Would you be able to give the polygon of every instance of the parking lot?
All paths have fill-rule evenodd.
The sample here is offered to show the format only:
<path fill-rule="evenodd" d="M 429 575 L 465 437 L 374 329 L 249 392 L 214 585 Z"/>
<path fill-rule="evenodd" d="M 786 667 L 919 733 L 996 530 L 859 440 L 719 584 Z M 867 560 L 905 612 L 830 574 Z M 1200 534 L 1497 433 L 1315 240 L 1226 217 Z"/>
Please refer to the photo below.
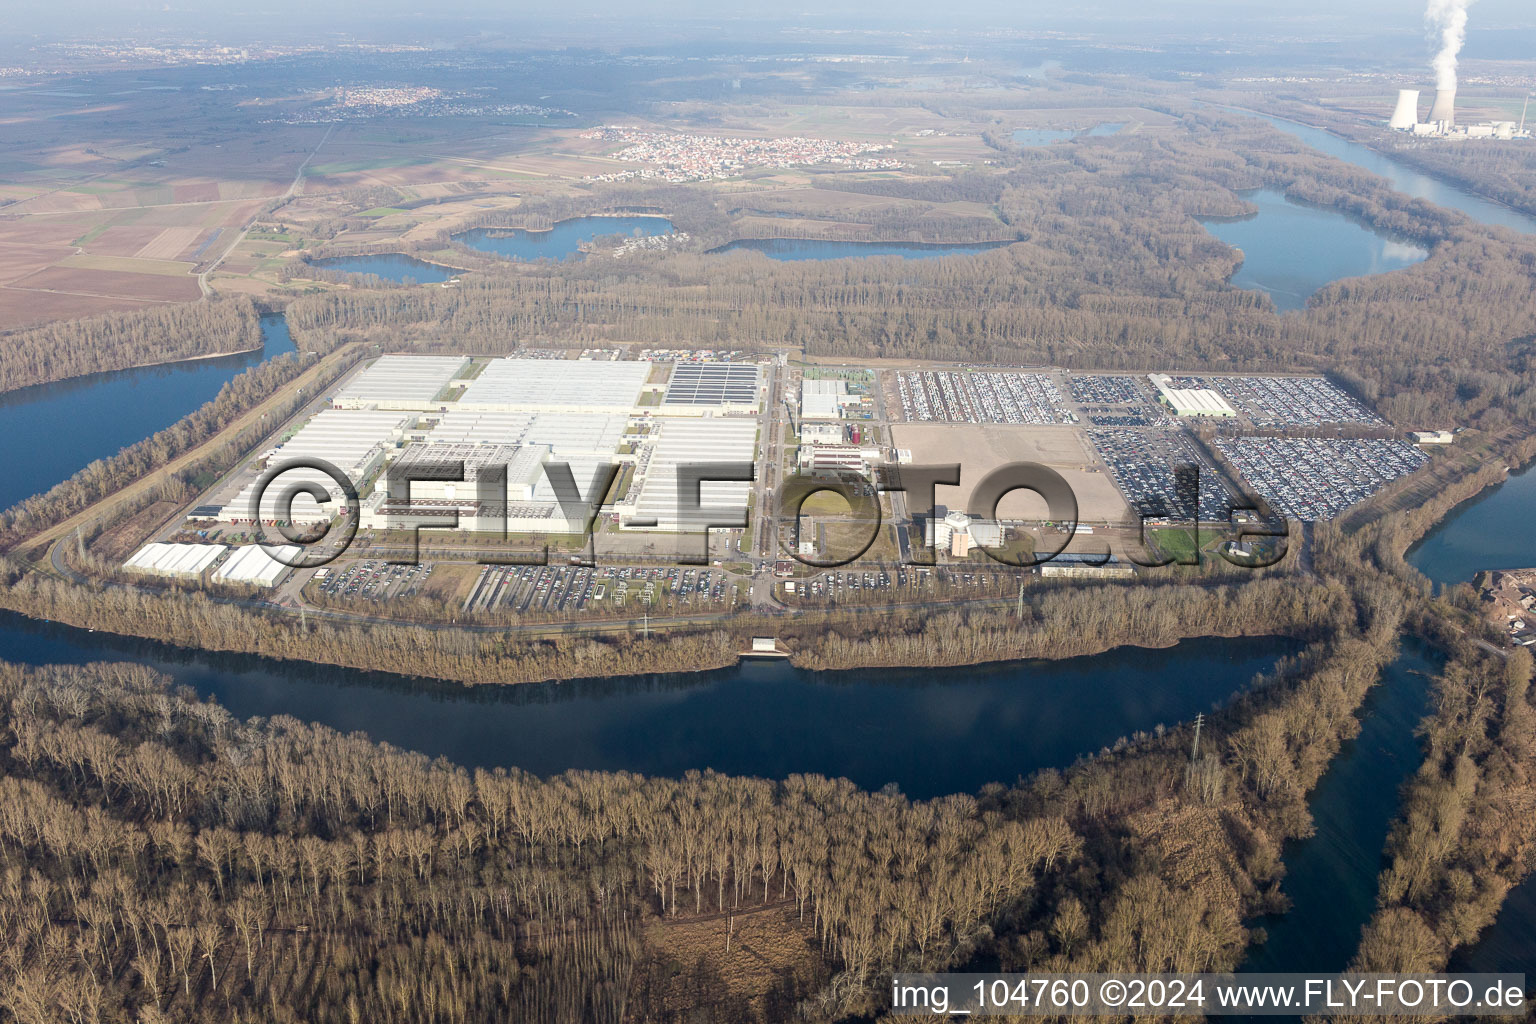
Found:
<path fill-rule="evenodd" d="M 1255 426 L 1269 428 L 1302 427 L 1329 425 L 1382 425 L 1384 421 L 1334 384 L 1320 377 L 1174 377 L 1173 387 L 1211 388 L 1219 392 Z"/>
<path fill-rule="evenodd" d="M 926 597 L 948 596 L 983 597 L 1011 596 L 1015 593 L 1023 573 L 995 571 L 975 572 L 953 567 L 902 566 L 863 571 L 834 570 L 794 582 L 794 590 L 782 589 L 786 603 L 832 603 L 868 601 L 876 597 L 888 600 L 915 600 L 919 594 Z"/>
<path fill-rule="evenodd" d="M 1142 432 L 1113 428 L 1095 428 L 1087 431 L 1095 448 L 1108 467 L 1121 491 L 1139 516 L 1148 519 L 1188 520 L 1195 498 L 1178 479 L 1174 471 L 1175 466 L 1192 464 L 1199 467 L 1198 519 L 1204 522 L 1227 522 L 1234 502 L 1233 496 L 1215 469 L 1201 458 L 1190 440 L 1180 431 L 1156 431 Z"/>
<path fill-rule="evenodd" d="M 429 563 L 414 565 L 394 565 L 381 561 L 370 560 L 355 563 L 346 568 L 317 573 L 313 583 L 321 593 L 330 596 L 377 601 L 414 596 L 432 573 L 434 567 Z"/>
<path fill-rule="evenodd" d="M 1374 493 L 1390 481 L 1419 469 L 1429 457 L 1407 441 L 1298 438 L 1217 438 L 1213 444 L 1231 462 L 1252 489 L 1282 515 L 1306 521 L 1328 520 Z"/>
<path fill-rule="evenodd" d="M 628 610 L 636 612 L 661 607 L 709 606 L 719 610 L 733 606 L 738 599 L 737 589 L 720 571 L 672 568 L 610 567 L 493 566 L 483 569 L 463 603 L 464 612 L 509 609 L 518 613 L 539 612 L 565 613 Z"/>
<path fill-rule="evenodd" d="M 1130 376 L 1092 375 L 1072 375 L 1068 381 L 1073 399 L 1083 405 L 1129 405 L 1145 403 L 1152 400 L 1144 380 Z"/>
<path fill-rule="evenodd" d="M 1049 375 L 1037 373 L 968 373 L 945 371 L 908 371 L 894 374 L 903 416 L 909 422 L 997 423 L 1002 424 L 1060 424 L 1076 422 L 1076 418 L 1067 408 L 1060 390 Z"/>

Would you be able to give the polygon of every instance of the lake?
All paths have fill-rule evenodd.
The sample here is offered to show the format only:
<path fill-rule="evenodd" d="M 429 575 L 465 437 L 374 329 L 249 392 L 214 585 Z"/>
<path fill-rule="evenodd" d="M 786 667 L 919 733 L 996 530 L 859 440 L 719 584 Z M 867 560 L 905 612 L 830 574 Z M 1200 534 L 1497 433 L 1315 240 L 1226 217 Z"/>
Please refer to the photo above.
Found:
<path fill-rule="evenodd" d="M 1343 278 L 1392 271 L 1425 260 L 1428 251 L 1408 243 L 1394 240 L 1335 210 L 1295 203 L 1269 189 L 1242 193 L 1243 198 L 1259 207 L 1256 214 L 1241 218 L 1202 218 L 1201 223 L 1220 240 L 1242 251 L 1245 260 L 1230 281 L 1234 286 L 1267 292 L 1281 311 L 1304 309 L 1308 298 L 1322 286 Z"/>
<path fill-rule="evenodd" d="M 1531 463 L 1500 484 L 1457 506 L 1406 553 L 1406 561 L 1438 585 L 1468 582 L 1481 570 L 1536 567 L 1536 534 L 1531 530 L 1536 519 L 1536 463 Z"/>
<path fill-rule="evenodd" d="M 559 221 L 550 230 L 539 231 L 511 228 L 478 228 L 454 236 L 455 240 L 477 250 L 509 259 L 525 261 L 543 259 L 563 260 L 580 257 L 582 246 L 597 237 L 614 235 L 641 236 L 670 234 L 675 230 L 671 220 L 654 216 L 587 216 Z"/>
<path fill-rule="evenodd" d="M 0 435 L 6 438 L 6 472 L 0 476 L 0 508 L 7 508 L 32 495 L 46 491 L 95 460 L 105 458 L 173 424 L 215 397 L 224 383 L 258 362 L 295 349 L 284 319 L 279 313 L 261 316 L 263 347 L 248 353 L 91 375 L 0 394 Z"/>
<path fill-rule="evenodd" d="M 737 240 L 709 251 L 715 253 L 742 250 L 759 252 L 772 259 L 784 261 L 819 260 L 881 256 L 897 256 L 907 258 L 934 258 L 948 255 L 980 253 L 1012 244 L 1008 241 L 973 243 L 874 242 L 809 239 L 774 238 Z"/>
<path fill-rule="evenodd" d="M 397 253 L 323 258 L 310 261 L 311 266 L 321 269 L 349 273 L 371 275 L 397 283 L 439 283 L 461 275 L 461 271 Z"/>
<path fill-rule="evenodd" d="M 545 776 L 569 769 L 626 770 L 674 778 L 693 768 L 779 779 L 798 772 L 845 777 L 870 790 L 893 783 L 909 796 L 922 799 L 1013 781 L 1040 768 L 1066 765 L 1133 732 L 1188 719 L 1226 700 L 1301 644 L 1280 638 L 1199 639 L 1156 650 L 1126 648 L 1066 661 L 1031 661 L 962 668 L 811 673 L 778 661 L 749 661 L 723 671 L 477 688 L 401 676 L 192 650 L 0 614 L 0 647 L 8 660 L 33 664 L 125 660 L 152 666 L 243 717 L 289 715 L 473 767 L 516 766 Z"/>
<path fill-rule="evenodd" d="M 1348 141 L 1321 129 L 1278 118 L 1247 111 L 1237 111 L 1264 121 L 1320 151 L 1370 171 L 1387 179 L 1397 191 L 1459 211 L 1480 222 L 1527 233 L 1536 233 L 1536 217 L 1512 209 L 1436 178 L 1360 144 Z"/>

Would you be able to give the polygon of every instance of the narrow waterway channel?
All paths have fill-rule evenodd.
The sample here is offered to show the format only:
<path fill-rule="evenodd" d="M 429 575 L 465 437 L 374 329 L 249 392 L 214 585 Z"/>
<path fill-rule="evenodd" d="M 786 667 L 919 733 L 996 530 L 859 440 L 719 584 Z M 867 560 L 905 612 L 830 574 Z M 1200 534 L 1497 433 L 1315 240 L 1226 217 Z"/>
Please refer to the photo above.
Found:
<path fill-rule="evenodd" d="M 1292 902 L 1289 912 L 1260 920 L 1269 940 L 1252 950 L 1242 970 L 1253 972 L 1334 972 L 1344 969 L 1354 954 L 1362 929 L 1374 910 L 1385 840 L 1400 803 L 1396 796 L 1423 760 L 1414 729 L 1427 712 L 1430 681 L 1439 668 L 1433 654 L 1417 641 L 1408 640 L 1367 697 L 1361 712 L 1361 733 L 1346 743 L 1309 799 L 1316 830 L 1313 836 L 1287 844 L 1283 857 L 1287 870 L 1282 889 Z"/>

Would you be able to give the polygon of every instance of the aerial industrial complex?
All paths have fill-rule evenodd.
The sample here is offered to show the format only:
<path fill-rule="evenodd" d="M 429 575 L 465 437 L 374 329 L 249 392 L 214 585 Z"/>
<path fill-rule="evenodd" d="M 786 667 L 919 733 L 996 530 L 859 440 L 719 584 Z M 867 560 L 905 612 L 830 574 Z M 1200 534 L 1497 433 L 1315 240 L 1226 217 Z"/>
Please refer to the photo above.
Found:
<path fill-rule="evenodd" d="M 960 463 L 962 483 L 924 495 L 879 494 L 885 520 L 866 560 L 907 560 L 920 543 L 947 564 L 985 558 L 977 552 L 1067 547 L 1057 578 L 1130 574 L 1129 562 L 1092 557 L 1141 535 L 1142 525 L 1208 524 L 1219 531 L 1258 501 L 1272 514 L 1305 520 L 1329 519 L 1427 461 L 1424 449 L 1453 442 L 1450 431 L 1426 431 L 1402 438 L 1356 397 L 1321 376 L 1084 375 L 1057 368 L 939 366 L 877 370 L 684 351 L 616 358 L 608 350 L 578 358 L 384 355 L 367 362 L 281 427 L 262 450 L 219 481 L 126 561 L 124 572 L 264 588 L 298 601 L 306 586 L 321 599 L 418 594 L 429 574 L 392 568 L 378 557 L 403 550 L 426 528 L 439 557 L 477 567 L 487 544 L 576 551 L 594 534 L 626 564 L 655 562 L 657 573 L 679 549 L 665 537 L 728 530 L 707 577 L 640 575 L 639 594 L 705 595 L 726 608 L 765 570 L 785 579 L 785 544 L 800 557 L 827 558 L 854 529 L 850 513 L 822 503 L 782 510 L 772 486 L 791 474 L 872 485 L 880 468 Z M 491 569 L 472 577 L 439 572 L 431 587 L 463 579 L 453 602 L 469 612 L 504 606 L 587 611 L 630 593 L 630 570 L 560 568 L 543 572 Z M 1076 523 L 1061 524 L 1029 495 L 1011 496 L 993 509 L 973 509 L 977 483 L 1002 467 L 1025 462 L 1046 466 L 1066 480 L 1076 499 Z M 301 550 L 273 536 L 340 522 L 369 548 L 328 569 L 291 571 Z M 859 575 L 802 573 L 773 592 L 803 600 L 860 584 Z M 862 584 L 876 588 L 927 576 L 881 571 Z"/>

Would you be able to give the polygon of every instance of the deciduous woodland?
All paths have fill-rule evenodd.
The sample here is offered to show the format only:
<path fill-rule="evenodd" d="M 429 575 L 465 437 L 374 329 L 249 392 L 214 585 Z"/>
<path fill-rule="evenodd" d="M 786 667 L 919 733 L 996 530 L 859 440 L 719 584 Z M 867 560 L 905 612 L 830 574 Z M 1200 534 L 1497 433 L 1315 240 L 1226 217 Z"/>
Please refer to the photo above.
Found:
<path fill-rule="evenodd" d="M 248 351 L 261 345 L 258 315 L 251 300 L 244 296 L 212 302 L 190 303 L 53 323 L 44 326 L 0 335 L 0 392 L 88 374 L 179 360 Z"/>
<path fill-rule="evenodd" d="M 1495 662 L 1460 645 L 1458 595 L 1437 602 L 1400 556 L 1409 542 L 1509 461 L 1529 459 L 1536 412 L 1536 243 L 1394 194 L 1380 182 L 1244 120 L 1184 112 L 1172 130 L 1023 152 L 994 137 L 998 167 L 919 181 L 863 183 L 820 176 L 823 191 L 899 197 L 914 207 L 868 218 L 880 238 L 939 225 L 930 207 L 962 200 L 993 211 L 1003 229 L 950 219 L 940 241 L 1017 237 L 1008 249 L 931 261 L 867 260 L 809 265 L 684 250 L 643 260 L 505 267 L 487 260 L 457 288 L 356 288 L 296 298 L 288 311 L 304 347 L 318 352 L 360 337 L 389 348 L 501 353 L 525 344 L 798 345 L 814 355 L 946 358 L 1128 369 L 1333 370 L 1401 426 L 1472 425 L 1481 454 L 1452 454 L 1346 519 L 1314 529 L 1310 571 L 1259 579 L 1031 590 L 1023 622 L 999 608 L 857 617 L 833 610 L 780 624 L 804 665 L 939 664 L 1086 653 L 1130 636 L 1151 644 L 1207 633 L 1289 633 L 1309 645 L 1212 717 L 1195 758 L 1186 728 L 1136 734 L 1070 768 L 923 804 L 817 777 L 645 779 L 626 774 L 473 772 L 287 719 L 242 723 L 138 667 L 0 668 L 0 930 L 0 1006 L 17 1021 L 139 1021 L 824 1020 L 879 1013 L 892 968 L 1197 970 L 1235 967 L 1252 938 L 1244 920 L 1284 907 L 1282 842 L 1312 831 L 1306 803 L 1406 627 L 1450 649 L 1420 775 L 1411 787 L 1359 965 L 1435 965 L 1480 928 L 1531 861 L 1529 661 Z M 46 578 L 0 561 L 0 605 L 27 614 L 195 645 L 485 682 L 709 667 L 733 661 L 752 620 L 655 639 L 556 638 L 293 619 L 237 601 Z M 1343 210 L 1432 250 L 1412 269 L 1330 285 L 1295 315 L 1226 283 L 1237 261 L 1194 218 L 1246 212 L 1239 191 L 1263 186 Z M 281 361 L 175 430 L 6 515 L 5 538 L 27 537 L 187 448 L 289 379 Z M 658 205 L 704 249 L 734 237 L 735 214 L 702 190 L 632 189 L 530 205 L 529 218 Z M 747 932 L 764 965 L 747 970 L 726 955 Z"/>
<path fill-rule="evenodd" d="M 1373 175 L 1313 152 L 1266 125 L 1244 118 L 1187 113 L 1175 131 L 1016 152 L 995 169 L 915 181 L 849 183 L 829 174 L 818 179 L 821 191 L 882 195 L 918 204 L 985 203 L 1021 242 L 1003 249 L 936 260 L 867 259 L 830 262 L 775 262 L 757 254 L 682 252 L 641 261 L 594 260 L 550 265 L 487 264 L 455 288 L 360 289 L 297 298 L 288 311 L 295 328 L 361 332 L 388 346 L 501 353 L 522 344 L 583 346 L 615 341 L 738 347 L 748 338 L 838 357 L 915 357 L 1111 369 L 1330 370 L 1347 379 L 1390 418 L 1406 427 L 1433 420 L 1493 428 L 1536 420 L 1536 240 L 1475 224 L 1462 215 L 1398 194 Z M 1300 200 L 1334 207 L 1431 250 L 1427 261 L 1393 273 L 1336 282 L 1314 296 L 1305 312 L 1278 316 L 1267 296 L 1227 285 L 1239 258 L 1194 219 L 1250 211 L 1238 191 L 1264 186 Z M 706 245 L 732 235 L 724 201 L 694 198 L 668 213 Z M 612 209 L 621 190 L 594 196 L 592 209 Z M 961 225 L 931 241 L 966 240 L 972 229 Z"/>
<path fill-rule="evenodd" d="M 702 1010 L 735 1021 L 785 1019 L 800 1005 L 816 1020 L 878 1009 L 884 972 L 896 967 L 946 967 L 986 954 L 1008 967 L 1198 970 L 1233 966 L 1247 939 L 1242 916 L 1274 903 L 1280 841 L 1308 827 L 1303 796 L 1354 724 L 1353 711 L 1390 651 L 1397 620 L 1345 598 L 1340 628 L 1366 617 L 1367 640 L 1328 634 L 1214 719 L 1202 762 L 1187 764 L 1187 737 L 1176 732 L 1127 738 L 1116 753 L 1018 785 L 921 803 L 807 775 L 776 782 L 693 774 L 679 781 L 577 772 L 542 781 L 518 772 L 469 772 L 289 719 L 240 723 L 139 667 L 0 668 L 0 860 L 7 893 L 0 916 L 10 953 L 0 965 L 0 1001 L 17 1020 L 591 1020 L 684 1021 Z M 791 968 L 725 984 L 718 969 L 737 918 L 766 913 Z M 1173 825 L 1200 834 L 1200 866 L 1164 843 Z M 680 960 L 682 934 L 708 923 L 706 950 Z"/>

